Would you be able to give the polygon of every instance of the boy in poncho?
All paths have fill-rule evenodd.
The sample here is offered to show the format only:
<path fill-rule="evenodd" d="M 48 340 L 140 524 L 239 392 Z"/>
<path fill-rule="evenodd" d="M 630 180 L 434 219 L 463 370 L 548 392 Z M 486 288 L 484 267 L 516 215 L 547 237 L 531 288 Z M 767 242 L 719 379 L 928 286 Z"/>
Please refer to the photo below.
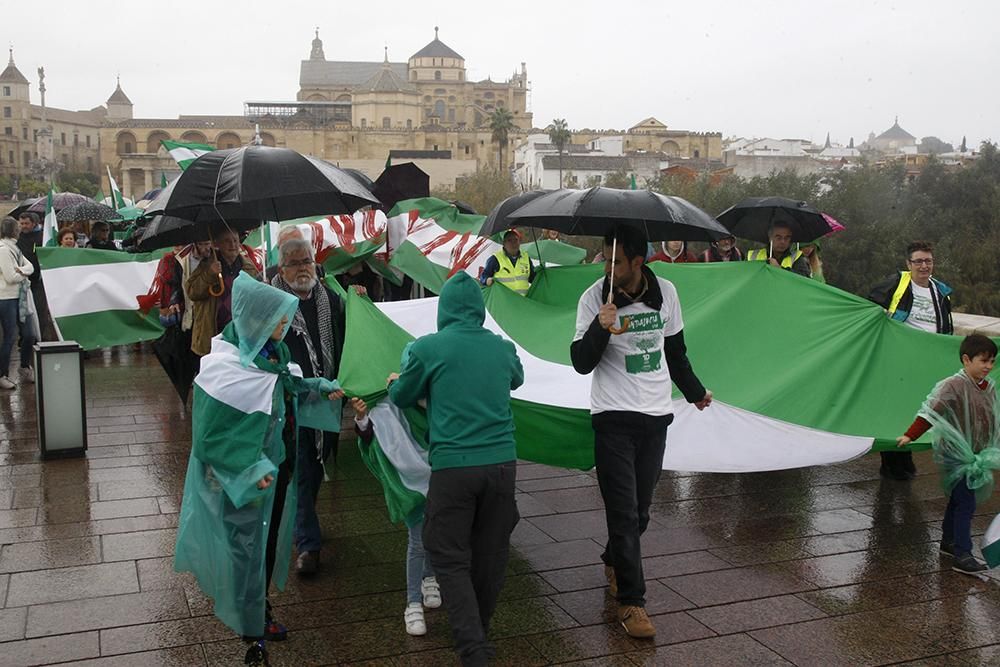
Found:
<path fill-rule="evenodd" d="M 343 397 L 336 383 L 322 378 L 303 379 L 301 369 L 289 361 L 289 350 L 282 340 L 299 304 L 295 296 L 258 282 L 243 272 L 233 281 L 232 320 L 222 333 L 212 339 L 211 353 L 202 358 L 200 372 L 195 381 L 192 452 L 189 460 L 176 545 L 175 570 L 193 572 L 202 590 L 214 600 L 215 615 L 250 643 L 246 664 L 268 664 L 264 640 L 285 640 L 288 631 L 271 617 L 266 594 L 272 581 L 283 590 L 287 577 L 295 512 L 294 451 L 286 451 L 286 439 L 294 448 L 295 438 L 283 438 L 283 431 L 294 426 L 301 395 L 303 401 Z"/>
<path fill-rule="evenodd" d="M 953 570 L 965 574 L 976 575 L 988 569 L 972 555 L 971 522 L 977 503 L 982 503 L 990 496 L 993 486 L 993 470 L 1000 468 L 1000 418 L 1000 407 L 994 382 L 987 376 L 994 366 L 997 350 L 995 343 L 985 336 L 974 334 L 965 338 L 960 347 L 961 371 L 937 384 L 906 433 L 897 439 L 897 446 L 903 447 L 933 428 L 933 457 L 940 469 L 942 484 L 949 499 L 942 525 L 941 554 L 953 557 Z"/>

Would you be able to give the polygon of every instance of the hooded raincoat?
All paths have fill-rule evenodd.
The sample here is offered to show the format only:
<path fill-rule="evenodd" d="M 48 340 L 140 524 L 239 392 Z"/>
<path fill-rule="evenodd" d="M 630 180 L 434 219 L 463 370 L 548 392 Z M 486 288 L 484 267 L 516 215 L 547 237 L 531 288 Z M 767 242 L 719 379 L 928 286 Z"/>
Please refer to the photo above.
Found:
<path fill-rule="evenodd" d="M 295 413 L 300 399 L 316 403 L 339 385 L 323 378 L 303 379 L 300 367 L 289 362 L 287 345 L 269 339 L 283 317 L 287 317 L 284 334 L 299 304 L 296 297 L 261 283 L 244 273 L 235 278 L 233 289 L 233 320 L 221 334 L 212 339 L 212 351 L 201 360 L 201 371 L 195 381 L 192 450 L 187 471 L 176 545 L 175 570 L 193 572 L 203 592 L 214 600 L 215 615 L 240 635 L 255 637 L 264 635 L 268 573 L 278 588 L 283 590 L 287 577 L 296 505 L 296 484 L 294 479 L 286 486 L 283 510 L 278 527 L 271 525 L 276 483 L 262 490 L 256 484 L 267 475 L 278 476 L 278 468 L 288 455 L 282 436 L 288 404 Z M 266 549 L 269 531 L 279 530 L 272 573 L 267 572 Z"/>

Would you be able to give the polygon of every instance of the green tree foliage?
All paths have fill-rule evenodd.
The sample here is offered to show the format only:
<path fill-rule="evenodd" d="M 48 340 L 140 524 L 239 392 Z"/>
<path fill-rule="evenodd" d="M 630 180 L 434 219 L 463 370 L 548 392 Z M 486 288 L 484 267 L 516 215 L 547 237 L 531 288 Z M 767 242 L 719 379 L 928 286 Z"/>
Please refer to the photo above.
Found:
<path fill-rule="evenodd" d="M 498 144 L 498 162 L 499 168 L 502 172 L 504 168 L 504 151 L 507 146 L 510 131 L 514 129 L 513 116 L 510 111 L 503 107 L 498 107 L 489 115 L 489 127 L 492 133 L 491 139 Z"/>
<path fill-rule="evenodd" d="M 920 140 L 919 151 L 921 153 L 940 154 L 954 151 L 953 145 L 944 141 L 937 137 L 933 136 L 929 136 Z"/>
<path fill-rule="evenodd" d="M 548 135 L 551 142 L 556 148 L 558 153 L 559 171 L 559 188 L 563 188 L 563 177 L 562 164 L 563 154 L 566 144 L 570 142 L 571 138 L 571 134 L 569 130 L 565 119 L 554 119 L 548 130 Z"/>
<path fill-rule="evenodd" d="M 605 187 L 623 189 L 629 189 L 631 185 L 631 179 L 630 175 L 626 170 L 622 169 L 608 174 L 601 185 Z"/>
<path fill-rule="evenodd" d="M 440 188 L 433 191 L 431 195 L 448 201 L 459 200 L 470 205 L 480 214 L 485 215 L 500 202 L 515 193 L 515 189 L 509 173 L 490 170 L 481 170 L 475 174 L 457 178 L 455 189 Z"/>
<path fill-rule="evenodd" d="M 58 178 L 58 182 L 56 186 L 57 191 L 78 193 L 90 197 L 92 197 L 97 194 L 99 187 L 99 176 L 85 172 L 61 172 Z"/>

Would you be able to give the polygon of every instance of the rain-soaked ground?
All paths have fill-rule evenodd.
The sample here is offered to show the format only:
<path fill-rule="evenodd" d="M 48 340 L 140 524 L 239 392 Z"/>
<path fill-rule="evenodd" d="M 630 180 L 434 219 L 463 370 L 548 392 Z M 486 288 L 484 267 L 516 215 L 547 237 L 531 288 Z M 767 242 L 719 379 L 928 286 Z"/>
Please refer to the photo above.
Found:
<path fill-rule="evenodd" d="M 1000 664 L 1000 577 L 983 581 L 954 573 L 936 550 L 944 502 L 928 454 L 917 456 L 921 476 L 911 483 L 879 481 L 877 456 L 829 467 L 764 474 L 724 475 L 665 473 L 657 490 L 652 523 L 643 540 L 649 611 L 658 630 L 655 643 L 630 639 L 616 626 L 598 558 L 605 532 L 600 495 L 593 474 L 524 463 L 519 467 L 518 502 L 522 518 L 512 538 L 515 546 L 506 585 L 491 631 L 504 664 L 522 666 L 564 663 L 595 665 L 850 665 L 902 663 L 933 665 Z M 211 615 L 211 605 L 187 576 L 172 572 L 172 554 L 190 436 L 190 423 L 148 348 L 99 352 L 87 362 L 89 449 L 86 459 L 39 462 L 33 393 L 23 388 L 0 394 L 0 665 L 60 664 L 93 665 L 242 665 L 243 645 Z M 289 642 L 271 645 L 273 665 L 454 665 L 445 613 L 428 612 L 429 635 L 412 639 L 403 630 L 405 531 L 388 521 L 380 489 L 359 460 L 352 442 L 343 442 L 334 481 L 324 484 L 318 508 L 325 535 L 323 571 L 312 581 L 292 579 L 288 591 L 273 596 L 277 615 L 291 630 Z M 995 500 L 978 509 L 973 529 L 980 534 L 1000 506 Z"/>

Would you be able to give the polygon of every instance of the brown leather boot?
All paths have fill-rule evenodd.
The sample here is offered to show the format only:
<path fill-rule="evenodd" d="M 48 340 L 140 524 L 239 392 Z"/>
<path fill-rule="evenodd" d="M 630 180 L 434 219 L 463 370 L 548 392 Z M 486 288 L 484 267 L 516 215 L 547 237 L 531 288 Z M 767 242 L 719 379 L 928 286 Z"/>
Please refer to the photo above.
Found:
<path fill-rule="evenodd" d="M 613 567 L 605 564 L 604 568 L 605 574 L 608 584 L 608 592 L 612 597 L 617 598 L 618 589 L 615 572 Z"/>
<path fill-rule="evenodd" d="M 628 635 L 634 638 L 640 638 L 647 639 L 655 637 L 656 631 L 644 608 L 639 606 L 619 606 L 618 611 L 618 618 Z"/>

